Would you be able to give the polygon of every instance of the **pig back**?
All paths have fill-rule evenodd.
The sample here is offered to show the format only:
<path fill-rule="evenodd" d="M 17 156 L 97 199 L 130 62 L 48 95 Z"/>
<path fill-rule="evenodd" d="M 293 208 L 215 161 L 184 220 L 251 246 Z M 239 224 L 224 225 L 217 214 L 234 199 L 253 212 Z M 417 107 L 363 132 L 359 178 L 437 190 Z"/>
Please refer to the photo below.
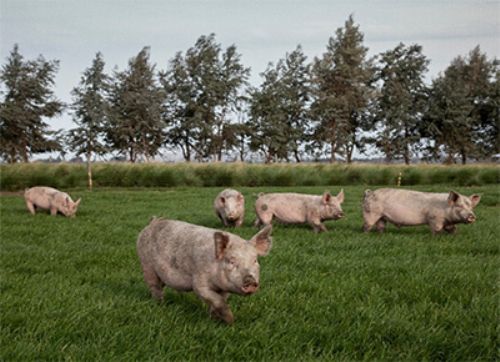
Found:
<path fill-rule="evenodd" d="M 215 252 L 213 234 L 210 229 L 197 226 L 178 221 L 163 219 L 153 219 L 147 227 L 140 233 L 137 243 L 137 251 L 142 262 L 153 264 L 155 270 L 162 270 L 167 273 L 169 270 L 188 275 L 192 275 L 198 273 L 206 271 L 215 261 Z"/>
<path fill-rule="evenodd" d="M 386 219 L 397 224 L 404 225 L 426 224 L 430 215 L 436 216 L 440 214 L 444 214 L 447 207 L 447 194 L 422 192 L 410 190 L 392 189 L 381 189 L 374 191 L 373 196 L 369 200 L 371 209 L 381 211 Z"/>
<path fill-rule="evenodd" d="M 57 207 L 60 202 L 68 195 L 56 189 L 49 187 L 41 186 L 37 186 L 26 190 L 25 193 L 25 200 L 30 202 L 41 208 L 48 209 L 53 206 Z"/>
<path fill-rule="evenodd" d="M 316 208 L 319 210 L 321 203 L 321 196 L 300 194 L 296 193 L 269 193 L 258 198 L 256 206 L 258 210 L 256 211 L 271 211 L 278 220 L 285 223 L 304 223 L 307 218 L 307 210 Z"/>

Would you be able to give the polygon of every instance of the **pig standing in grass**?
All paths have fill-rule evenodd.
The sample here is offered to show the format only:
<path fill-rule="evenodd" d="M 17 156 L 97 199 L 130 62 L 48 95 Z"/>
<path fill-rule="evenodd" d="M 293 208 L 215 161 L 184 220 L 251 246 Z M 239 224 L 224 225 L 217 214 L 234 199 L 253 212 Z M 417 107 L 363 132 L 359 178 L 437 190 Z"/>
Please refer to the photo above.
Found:
<path fill-rule="evenodd" d="M 344 194 L 342 189 L 337 196 L 333 196 L 327 191 L 321 196 L 292 193 L 280 193 L 260 194 L 255 205 L 257 219 L 254 226 L 269 225 L 275 217 L 280 222 L 291 224 L 306 223 L 311 225 L 316 233 L 328 230 L 322 222 L 326 220 L 336 220 L 344 216 L 341 206 L 344 200 Z"/>
<path fill-rule="evenodd" d="M 217 195 L 214 201 L 214 209 L 216 214 L 221 220 L 226 227 L 231 226 L 238 227 L 242 225 L 244 218 L 244 213 L 245 201 L 243 195 L 239 192 L 233 189 L 225 189 Z"/>
<path fill-rule="evenodd" d="M 158 218 L 154 218 L 140 234 L 137 241 L 137 250 L 141 263 L 145 281 L 149 288 L 153 297 L 159 300 L 163 300 L 163 289 L 165 285 L 180 291 L 194 291 L 203 301 L 209 305 L 211 315 L 224 321 L 230 325 L 233 321 L 233 315 L 227 303 L 227 299 L 230 293 L 235 293 L 241 295 L 249 295 L 255 293 L 259 286 L 259 264 L 256 257 L 267 255 L 271 247 L 271 226 L 265 228 L 247 241 L 233 234 L 216 230 L 179 221 Z"/>
<path fill-rule="evenodd" d="M 373 191 L 369 190 L 365 191 L 363 206 L 364 231 L 368 232 L 375 224 L 378 231 L 382 232 L 387 221 L 399 226 L 409 226 L 426 224 L 430 226 L 433 235 L 444 230 L 449 233 L 455 233 L 457 223 L 473 223 L 476 219 L 473 210 L 480 201 L 480 195 L 465 196 L 453 191 L 446 193 L 437 193 L 421 192 L 399 189 L 390 189 L 386 188 Z"/>
<path fill-rule="evenodd" d="M 80 198 L 74 203 L 68 194 L 50 187 L 38 186 L 25 190 L 24 196 L 27 207 L 31 214 L 35 215 L 35 208 L 50 210 L 51 215 L 55 215 L 59 212 L 68 217 L 74 217 L 81 200 Z"/>

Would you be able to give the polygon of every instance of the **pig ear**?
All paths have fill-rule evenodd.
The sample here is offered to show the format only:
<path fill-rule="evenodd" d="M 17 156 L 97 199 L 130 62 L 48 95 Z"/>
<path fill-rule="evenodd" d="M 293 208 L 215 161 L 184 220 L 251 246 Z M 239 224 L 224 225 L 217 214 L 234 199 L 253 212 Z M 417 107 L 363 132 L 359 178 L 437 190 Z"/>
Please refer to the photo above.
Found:
<path fill-rule="evenodd" d="M 214 235 L 215 251 L 215 255 L 217 260 L 222 260 L 224 256 L 224 253 L 226 249 L 229 242 L 229 237 L 227 234 L 220 232 L 215 232 Z"/>
<path fill-rule="evenodd" d="M 471 195 L 470 198 L 472 204 L 472 208 L 475 208 L 480 201 L 481 197 L 480 195 L 474 194 L 475 195 Z"/>
<path fill-rule="evenodd" d="M 65 198 L 65 204 L 68 206 L 70 204 L 70 200 L 68 196 Z"/>
<path fill-rule="evenodd" d="M 344 193 L 342 188 L 341 190 L 337 195 L 336 197 L 339 203 L 343 203 L 344 201 Z"/>
<path fill-rule="evenodd" d="M 221 203 L 224 204 L 225 204 L 225 199 L 222 195 L 220 198 Z"/>
<path fill-rule="evenodd" d="M 457 192 L 453 191 L 450 191 L 449 193 L 448 200 L 448 204 L 451 206 L 453 206 L 459 198 L 460 196 Z"/>
<path fill-rule="evenodd" d="M 75 206 L 78 207 L 81 201 L 81 198 L 80 198 L 75 202 Z"/>
<path fill-rule="evenodd" d="M 324 204 L 328 204 L 330 201 L 332 197 L 329 191 L 325 191 L 322 197 L 322 203 Z"/>
<path fill-rule="evenodd" d="M 240 192 L 237 197 L 237 198 L 239 202 L 243 202 L 244 200 L 244 198 L 242 194 Z"/>
<path fill-rule="evenodd" d="M 272 244 L 272 239 L 270 235 L 272 231 L 272 225 L 268 225 L 260 231 L 249 241 L 256 249 L 259 256 L 264 256 L 268 254 L 271 248 Z"/>

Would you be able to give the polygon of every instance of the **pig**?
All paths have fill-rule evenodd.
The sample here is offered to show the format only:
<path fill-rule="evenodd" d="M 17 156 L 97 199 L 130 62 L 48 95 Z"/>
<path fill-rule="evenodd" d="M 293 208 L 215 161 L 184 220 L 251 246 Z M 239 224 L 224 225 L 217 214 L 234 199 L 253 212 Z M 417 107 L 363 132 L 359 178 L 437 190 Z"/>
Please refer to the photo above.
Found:
<path fill-rule="evenodd" d="M 332 196 L 327 190 L 322 196 L 318 195 L 311 195 L 295 193 L 278 193 L 260 194 L 255 204 L 255 208 L 257 216 L 255 224 L 257 227 L 270 224 L 274 218 L 283 223 L 291 224 L 304 223 L 310 224 L 315 232 L 319 232 L 328 231 L 322 222 L 326 220 L 337 220 L 344 216 L 341 206 L 344 200 L 344 193 L 342 189 L 337 196 Z"/>
<path fill-rule="evenodd" d="M 475 194 L 468 197 L 453 191 L 446 193 L 419 192 L 410 190 L 384 188 L 373 191 L 367 189 L 364 194 L 363 207 L 364 231 L 368 232 L 375 225 L 378 232 L 383 232 L 387 221 L 399 226 L 410 226 L 426 224 L 431 228 L 432 234 L 436 234 L 444 230 L 449 233 L 453 233 L 457 230 L 455 224 L 462 223 L 475 223 L 476 217 L 473 210 L 480 201 L 480 196 Z"/>
<path fill-rule="evenodd" d="M 244 211 L 245 203 L 244 196 L 239 192 L 233 189 L 225 189 L 218 194 L 214 201 L 214 209 L 216 214 L 221 220 L 226 227 L 232 226 L 236 227 L 240 227 L 242 225 L 244 218 Z"/>
<path fill-rule="evenodd" d="M 80 197 L 75 203 L 68 194 L 51 187 L 37 186 L 25 190 L 24 195 L 25 201 L 27 208 L 31 214 L 35 214 L 35 209 L 38 208 L 49 210 L 51 215 L 55 216 L 59 212 L 68 217 L 74 217 L 81 201 Z"/>
<path fill-rule="evenodd" d="M 137 241 L 137 252 L 140 260 L 145 281 L 149 288 L 153 298 L 162 301 L 164 285 L 179 291 L 192 291 L 209 306 L 211 316 L 229 324 L 233 324 L 234 318 L 227 301 L 230 293 L 246 296 L 253 294 L 259 289 L 259 268 L 258 257 L 267 255 L 272 245 L 271 232 L 271 226 L 264 228 L 248 241 L 233 234 L 180 221 L 158 218 L 153 218 L 149 224 L 140 234 Z"/>

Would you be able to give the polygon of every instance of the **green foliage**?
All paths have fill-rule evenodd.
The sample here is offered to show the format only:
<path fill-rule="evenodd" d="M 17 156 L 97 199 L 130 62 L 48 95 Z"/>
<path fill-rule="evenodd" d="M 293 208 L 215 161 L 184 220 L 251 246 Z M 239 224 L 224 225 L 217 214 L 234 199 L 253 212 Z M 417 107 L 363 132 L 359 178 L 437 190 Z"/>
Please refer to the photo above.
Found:
<path fill-rule="evenodd" d="M 153 215 L 182 220 L 215 228 L 222 227 L 212 210 L 212 203 L 220 188 L 138 189 L 134 190 L 98 189 L 91 192 L 78 189 L 69 191 L 73 198 L 83 197 L 77 218 L 52 217 L 43 212 L 30 216 L 20 196 L 0 196 L 0 249 L 2 342 L 0 346 L 0 360 L 10 361 L 47 360 L 181 360 L 185 361 L 204 360 L 327 360 L 342 361 L 373 360 L 396 361 L 435 360 L 494 361 L 498 355 L 498 211 L 500 195 L 497 186 L 466 188 L 443 184 L 416 188 L 422 190 L 444 191 L 452 187 L 464 194 L 480 193 L 483 197 L 476 210 L 478 221 L 471 225 L 459 225 L 457 234 L 432 237 L 427 227 L 388 228 L 384 234 L 361 232 L 362 219 L 360 207 L 364 186 L 344 187 L 346 199 L 343 205 L 347 218 L 327 222 L 328 232 L 315 235 L 308 226 L 274 225 L 273 247 L 269 255 L 261 259 L 261 288 L 255 295 L 245 298 L 233 295 L 228 299 L 235 316 L 235 324 L 229 327 L 210 319 L 207 307 L 192 293 L 180 293 L 167 288 L 164 302 L 159 304 L 152 300 L 143 279 L 135 247 L 136 237 Z M 248 238 L 257 231 L 252 225 L 255 214 L 252 206 L 259 192 L 298 192 L 320 194 L 326 187 L 287 187 L 241 188 L 248 204 L 243 228 L 226 230 Z M 340 188 L 332 187 L 330 192 L 337 193 Z"/>
<path fill-rule="evenodd" d="M 499 117 L 498 113 L 499 95 L 498 81 L 500 72 L 497 58 L 489 62 L 485 54 L 481 54 L 479 47 L 475 47 L 466 58 L 460 56 L 454 59 L 444 73 L 434 80 L 431 89 L 427 113 L 421 126 L 423 133 L 432 141 L 427 148 L 428 156 L 439 160 L 444 152 L 446 163 L 454 163 L 458 156 L 464 165 L 468 158 L 480 158 L 491 155 L 498 151 L 498 131 Z"/>
<path fill-rule="evenodd" d="M 108 150 L 103 139 L 107 117 L 109 111 L 108 94 L 110 87 L 110 77 L 104 73 L 105 63 L 101 53 L 97 53 L 92 63 L 92 66 L 84 71 L 78 86 L 72 90 L 73 102 L 71 106 L 74 115 L 73 122 L 78 126 L 68 132 L 68 146 L 77 156 L 83 154 L 87 157 L 88 163 L 93 155 L 104 155 Z"/>
<path fill-rule="evenodd" d="M 61 114 L 64 104 L 56 98 L 52 89 L 55 83 L 54 79 L 58 70 L 59 64 L 58 60 L 46 61 L 41 55 L 35 60 L 25 61 L 16 44 L 11 52 L 6 64 L 0 69 L 0 89 L 2 97 L 0 101 L 0 156 L 8 162 L 13 163 L 20 160 L 27 162 L 32 154 L 53 151 L 63 151 L 59 132 L 50 131 L 45 119 Z"/>
<path fill-rule="evenodd" d="M 380 54 L 379 66 L 376 77 L 383 82 L 381 86 L 376 112 L 373 116 L 378 126 L 377 133 L 374 137 L 374 142 L 377 148 L 384 153 L 388 161 L 395 159 L 404 159 L 405 163 L 409 164 L 414 150 L 419 146 L 421 136 L 419 132 L 419 126 L 421 122 L 427 99 L 427 90 L 424 82 L 424 78 L 429 62 L 422 53 L 422 47 L 418 45 L 406 46 L 402 42 L 393 49 Z"/>
<path fill-rule="evenodd" d="M 97 163 L 94 167 L 94 181 L 96 187 L 134 187 L 215 186 L 319 186 L 342 185 L 379 185 L 396 187 L 400 172 L 402 185 L 429 185 L 450 184 L 460 186 L 474 186 L 500 183 L 500 167 L 495 165 L 455 166 L 407 166 L 355 165 L 305 164 L 284 164 L 262 165 L 235 163 L 205 164 L 190 164 L 186 163 L 172 164 L 149 163 L 143 164 Z M 37 185 L 45 185 L 63 188 L 80 187 L 86 185 L 86 173 L 83 165 L 67 164 L 20 164 L 18 165 L 0 165 L 0 190 L 14 191 Z"/>
<path fill-rule="evenodd" d="M 310 97 L 309 77 L 310 65 L 306 63 L 306 58 L 300 45 L 293 52 L 287 53 L 284 59 L 280 59 L 275 66 L 270 63 L 266 71 L 260 75 L 264 78 L 260 88 L 254 89 L 251 93 L 248 127 L 250 128 L 250 148 L 255 151 L 261 151 L 265 156 L 266 162 L 281 160 L 288 160 L 291 154 L 297 163 L 301 161 L 301 149 L 309 139 L 310 127 L 308 104 Z"/>
<path fill-rule="evenodd" d="M 190 161 L 193 155 L 200 160 L 208 159 L 212 156 L 220 162 L 224 150 L 231 150 L 237 145 L 240 135 L 246 133 L 241 128 L 231 125 L 230 116 L 241 110 L 243 99 L 242 88 L 247 85 L 250 69 L 243 66 L 241 62 L 241 56 L 237 51 L 235 45 L 231 45 L 223 52 L 220 44 L 216 43 L 214 33 L 207 36 L 200 36 L 194 46 L 188 49 L 184 55 L 179 51 L 170 62 L 167 71 L 161 75 L 161 82 L 167 96 L 165 114 L 168 125 L 167 140 L 171 147 L 180 148 L 186 161 Z"/>
<path fill-rule="evenodd" d="M 374 95 L 372 87 L 374 70 L 371 62 L 366 59 L 368 48 L 363 45 L 363 34 L 350 15 L 343 28 L 338 28 L 334 37 L 329 39 L 326 51 L 321 58 L 315 58 L 312 66 L 311 77 L 313 95 L 311 109 L 312 116 L 316 123 L 313 139 L 316 149 L 322 149 L 324 145 L 330 150 L 330 159 L 334 162 L 337 153 L 344 155 L 347 162 L 351 162 L 353 151 L 356 146 L 362 149 L 363 143 L 359 133 L 365 121 L 365 116 Z"/>
<path fill-rule="evenodd" d="M 155 72 L 155 65 L 150 64 L 149 48 L 145 47 L 136 56 L 129 60 L 128 69 L 121 72 L 115 72 L 112 86 L 110 92 L 110 108 L 109 117 L 106 127 L 106 139 L 112 149 L 127 155 L 130 161 L 135 162 L 142 154 L 147 160 L 158 154 L 160 148 L 164 142 L 164 121 L 162 117 L 165 94 L 163 90 L 159 85 Z"/>

